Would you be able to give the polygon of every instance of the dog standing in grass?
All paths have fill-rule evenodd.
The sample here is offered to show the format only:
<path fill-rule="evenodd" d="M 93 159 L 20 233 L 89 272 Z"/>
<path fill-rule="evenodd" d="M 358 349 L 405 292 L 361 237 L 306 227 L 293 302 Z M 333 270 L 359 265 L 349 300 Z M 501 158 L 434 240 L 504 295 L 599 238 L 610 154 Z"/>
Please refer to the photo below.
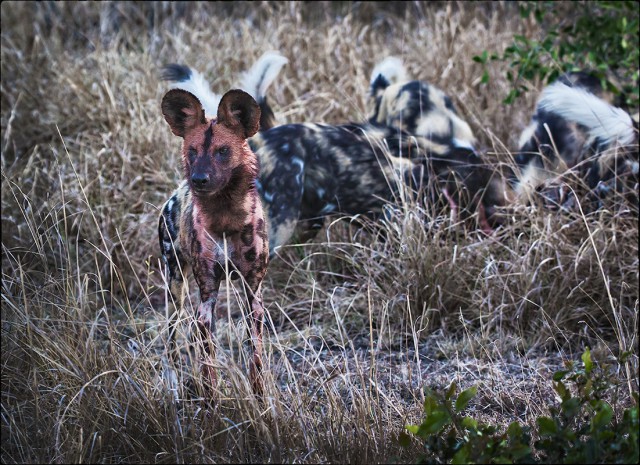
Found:
<path fill-rule="evenodd" d="M 162 208 L 159 224 L 159 239 L 163 258 L 168 268 L 171 296 L 181 309 L 183 298 L 183 277 L 191 267 L 200 292 L 200 301 L 197 311 L 197 325 L 206 342 L 205 351 L 212 358 L 211 337 L 215 330 L 215 310 L 220 283 L 228 269 L 230 279 L 242 277 L 251 314 L 251 342 L 254 350 L 250 370 L 250 378 L 255 393 L 262 393 L 261 360 L 264 310 L 260 286 L 266 272 L 269 254 L 269 248 L 262 204 L 255 184 L 259 171 L 258 160 L 246 141 L 258 131 L 261 111 L 253 97 L 241 90 L 231 90 L 223 96 L 217 109 L 217 118 L 207 118 L 200 99 L 186 90 L 172 89 L 162 99 L 162 112 L 173 133 L 183 139 L 182 157 L 185 179 Z M 216 381 L 216 371 L 205 362 L 203 371 L 213 387 Z M 176 311 L 171 320 L 171 351 L 175 350 Z"/>

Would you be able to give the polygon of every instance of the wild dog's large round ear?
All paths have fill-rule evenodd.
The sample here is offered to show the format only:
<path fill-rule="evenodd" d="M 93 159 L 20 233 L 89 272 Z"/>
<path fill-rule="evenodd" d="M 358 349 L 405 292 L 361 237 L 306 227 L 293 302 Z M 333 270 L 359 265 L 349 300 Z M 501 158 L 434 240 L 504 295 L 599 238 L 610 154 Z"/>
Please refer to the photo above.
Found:
<path fill-rule="evenodd" d="M 196 96 L 187 91 L 180 89 L 172 89 L 165 94 L 161 104 L 163 116 L 169 125 L 173 133 L 178 136 L 184 138 L 187 131 L 192 128 L 200 124 L 206 124 L 205 114 L 201 103 Z"/>
<path fill-rule="evenodd" d="M 250 94 L 238 89 L 234 89 L 227 92 L 222 98 L 218 108 L 217 118 L 217 122 L 235 131 L 239 131 L 243 138 L 247 138 L 253 136 L 258 131 L 259 127 L 261 111 L 256 101 Z"/>

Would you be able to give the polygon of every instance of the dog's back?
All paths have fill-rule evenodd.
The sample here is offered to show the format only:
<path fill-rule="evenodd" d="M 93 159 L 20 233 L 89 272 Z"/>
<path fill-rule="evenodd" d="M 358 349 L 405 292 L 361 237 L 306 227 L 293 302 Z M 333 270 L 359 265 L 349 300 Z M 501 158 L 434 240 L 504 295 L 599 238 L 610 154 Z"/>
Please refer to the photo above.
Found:
<path fill-rule="evenodd" d="M 400 60 L 394 57 L 388 57 L 375 67 L 371 76 L 369 94 L 372 111 L 369 121 L 374 124 L 387 126 L 403 130 L 412 135 L 423 137 L 437 143 L 451 144 L 461 147 L 474 148 L 476 140 L 470 127 L 458 114 L 450 97 L 441 90 L 423 81 L 407 79 L 407 74 Z"/>

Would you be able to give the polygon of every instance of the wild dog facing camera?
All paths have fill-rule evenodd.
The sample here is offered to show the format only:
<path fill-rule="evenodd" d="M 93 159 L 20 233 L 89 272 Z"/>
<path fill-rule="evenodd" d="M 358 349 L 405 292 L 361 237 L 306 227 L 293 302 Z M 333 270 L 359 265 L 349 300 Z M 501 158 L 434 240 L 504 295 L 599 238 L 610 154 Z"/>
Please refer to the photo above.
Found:
<path fill-rule="evenodd" d="M 220 283 L 224 279 L 242 276 L 251 317 L 250 337 L 254 350 L 250 371 L 251 382 L 256 393 L 262 392 L 261 362 L 264 307 L 262 301 L 261 284 L 266 272 L 269 252 L 264 213 L 256 185 L 258 173 L 258 160 L 246 140 L 258 131 L 261 111 L 252 96 L 240 90 L 231 90 L 224 95 L 219 104 L 216 118 L 208 119 L 198 98 L 187 91 L 175 89 L 168 92 L 162 100 L 162 112 L 173 133 L 183 139 L 183 164 L 185 179 L 162 208 L 158 230 L 161 250 L 168 274 L 171 296 L 177 308 L 171 319 L 170 353 L 175 354 L 175 329 L 184 294 L 184 271 L 191 269 L 200 291 L 200 302 L 196 311 L 198 328 L 202 334 L 207 356 L 213 356 L 213 346 L 209 343 L 215 328 L 215 313 Z M 204 362 L 203 370 L 212 387 L 216 385 L 217 374 L 209 362 Z M 226 271 L 229 261 L 231 273 L 227 276 Z"/>

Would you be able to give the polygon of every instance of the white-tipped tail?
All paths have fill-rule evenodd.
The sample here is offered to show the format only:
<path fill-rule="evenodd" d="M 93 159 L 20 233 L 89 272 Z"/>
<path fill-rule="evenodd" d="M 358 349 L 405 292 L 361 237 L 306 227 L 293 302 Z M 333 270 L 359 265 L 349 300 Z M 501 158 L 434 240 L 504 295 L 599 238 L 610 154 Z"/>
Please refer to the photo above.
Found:
<path fill-rule="evenodd" d="M 211 90 L 209 82 L 197 71 L 190 67 L 190 75 L 188 79 L 183 81 L 173 81 L 169 87 L 185 90 L 196 96 L 200 101 L 207 117 L 212 118 L 216 117 L 219 104 L 222 97 Z"/>
<path fill-rule="evenodd" d="M 269 87 L 285 64 L 288 63 L 288 59 L 283 56 L 279 53 L 275 51 L 268 51 L 263 54 L 254 64 L 250 69 L 241 75 L 240 84 L 240 88 L 250 94 L 259 103 L 265 97 L 267 88 Z"/>
<path fill-rule="evenodd" d="M 610 105 L 593 94 L 579 87 L 570 87 L 557 81 L 544 90 L 538 103 L 539 109 L 557 114 L 569 121 L 577 123 L 587 128 L 590 135 L 608 145 L 618 144 L 623 145 L 631 145 L 635 139 L 635 132 L 630 115 L 621 109 Z"/>
<path fill-rule="evenodd" d="M 371 75 L 370 84 L 373 84 L 380 74 L 390 85 L 397 83 L 404 82 L 408 79 L 406 70 L 401 59 L 391 56 L 386 58 L 375 66 Z"/>

